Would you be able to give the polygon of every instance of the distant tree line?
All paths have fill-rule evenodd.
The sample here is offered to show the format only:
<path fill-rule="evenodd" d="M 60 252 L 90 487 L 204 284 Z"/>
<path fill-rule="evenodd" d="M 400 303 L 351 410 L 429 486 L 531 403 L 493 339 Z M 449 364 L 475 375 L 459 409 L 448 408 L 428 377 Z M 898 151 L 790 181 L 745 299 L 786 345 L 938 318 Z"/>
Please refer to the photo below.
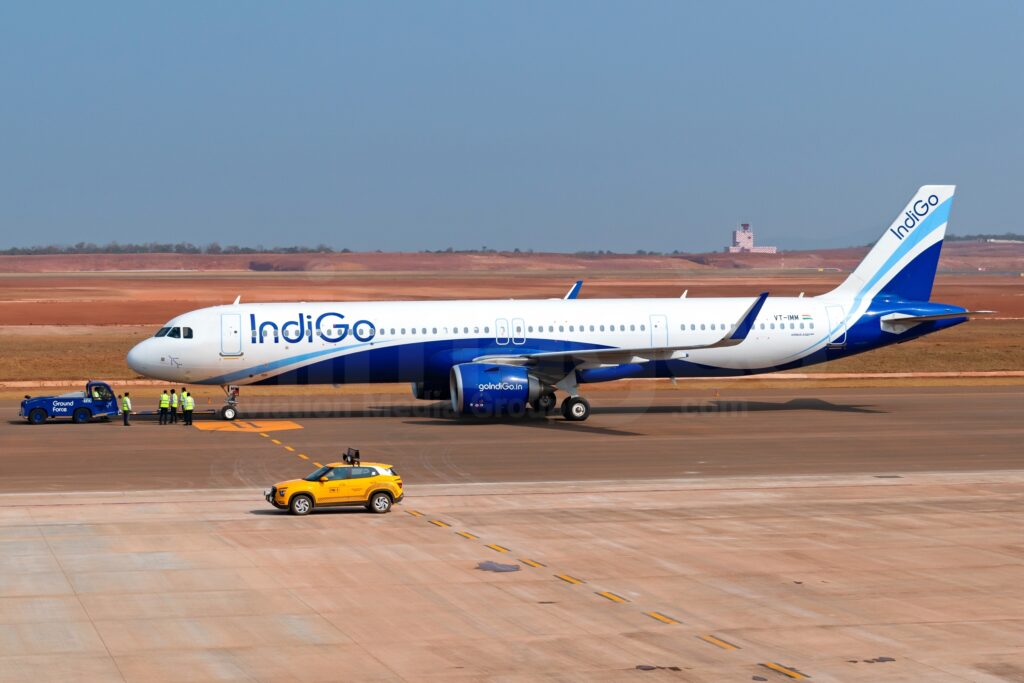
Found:
<path fill-rule="evenodd" d="M 315 247 L 291 246 L 265 247 L 261 245 L 250 247 L 235 245 L 222 246 L 215 242 L 203 246 L 199 246 L 188 242 L 170 243 L 151 242 L 138 244 L 113 242 L 102 245 L 89 242 L 80 242 L 73 245 L 54 245 L 23 247 L 16 247 L 0 250 L 0 255 L 44 255 L 77 254 L 207 254 L 215 255 L 226 254 L 285 254 L 352 253 L 349 249 L 335 250 L 328 246 L 322 244 Z"/>
<path fill-rule="evenodd" d="M 1016 233 L 1005 233 L 1001 234 L 983 234 L 959 235 L 947 234 L 946 239 L 953 241 L 985 241 L 991 239 L 1005 240 L 1024 241 L 1024 235 Z"/>

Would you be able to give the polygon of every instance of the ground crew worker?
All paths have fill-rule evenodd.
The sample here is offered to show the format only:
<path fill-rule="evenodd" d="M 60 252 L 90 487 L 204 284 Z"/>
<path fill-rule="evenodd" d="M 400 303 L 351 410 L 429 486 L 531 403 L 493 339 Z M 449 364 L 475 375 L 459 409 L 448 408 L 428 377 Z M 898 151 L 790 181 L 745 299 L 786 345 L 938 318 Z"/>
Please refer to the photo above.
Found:
<path fill-rule="evenodd" d="M 94 386 L 93 385 L 91 392 L 91 398 L 94 400 L 99 400 L 99 394 L 98 389 Z"/>
<path fill-rule="evenodd" d="M 123 426 L 130 426 L 130 416 L 132 409 L 131 401 L 129 392 L 126 391 L 121 399 L 121 407 L 123 419 Z"/>
<path fill-rule="evenodd" d="M 191 394 L 186 392 L 185 394 L 183 406 L 184 424 L 187 425 L 192 425 L 192 415 L 194 408 L 194 400 Z"/>
<path fill-rule="evenodd" d="M 180 391 L 180 397 L 179 401 L 181 406 L 182 418 L 182 422 L 184 425 L 184 413 L 185 407 L 184 405 L 187 392 L 185 387 L 182 387 Z"/>
<path fill-rule="evenodd" d="M 159 424 L 163 425 L 168 423 L 170 401 L 170 397 L 167 391 L 165 389 L 159 398 Z"/>
<path fill-rule="evenodd" d="M 170 424 L 176 424 L 178 420 L 178 411 L 179 399 L 178 395 L 174 389 L 170 389 L 170 397 L 169 416 Z"/>

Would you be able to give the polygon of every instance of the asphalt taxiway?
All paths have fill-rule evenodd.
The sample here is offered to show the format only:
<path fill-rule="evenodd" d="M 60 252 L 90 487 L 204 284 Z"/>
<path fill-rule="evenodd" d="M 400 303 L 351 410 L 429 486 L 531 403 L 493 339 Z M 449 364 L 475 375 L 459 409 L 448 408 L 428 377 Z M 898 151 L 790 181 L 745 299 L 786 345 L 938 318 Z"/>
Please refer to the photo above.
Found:
<path fill-rule="evenodd" d="M 762 476 L 995 470 L 1024 468 L 1024 387 L 751 390 L 737 387 L 699 394 L 655 388 L 641 382 L 593 395 L 594 415 L 585 423 L 568 423 L 556 416 L 484 420 L 451 418 L 442 403 L 417 402 L 405 394 L 280 396 L 246 396 L 242 419 L 231 424 L 200 415 L 193 426 L 159 425 L 151 418 L 136 418 L 131 428 L 117 422 L 76 425 L 61 421 L 33 427 L 16 418 L 16 404 L 0 405 L 12 417 L 0 425 L 0 492 L 259 487 L 310 472 L 314 462 L 336 461 L 348 446 L 360 448 L 364 458 L 396 465 L 411 488 L 421 484 L 521 481 L 624 480 L 722 476 Z"/>
<path fill-rule="evenodd" d="M 232 423 L 198 418 L 194 427 L 162 426 L 141 417 L 128 429 L 117 423 L 28 425 L 13 418 L 0 426 L 0 681 L 567 681 L 1015 681 L 1024 679 L 1024 551 L 1018 517 L 1024 498 L 1024 389 L 1018 387 L 850 389 L 731 389 L 699 396 L 636 383 L 594 396 L 595 414 L 583 425 L 549 419 L 453 420 L 435 405 L 416 403 L 398 394 L 248 397 L 245 419 Z M 336 458 L 348 445 L 398 467 L 406 483 L 407 498 L 389 516 L 342 508 L 296 519 L 263 502 L 260 488 Z"/>

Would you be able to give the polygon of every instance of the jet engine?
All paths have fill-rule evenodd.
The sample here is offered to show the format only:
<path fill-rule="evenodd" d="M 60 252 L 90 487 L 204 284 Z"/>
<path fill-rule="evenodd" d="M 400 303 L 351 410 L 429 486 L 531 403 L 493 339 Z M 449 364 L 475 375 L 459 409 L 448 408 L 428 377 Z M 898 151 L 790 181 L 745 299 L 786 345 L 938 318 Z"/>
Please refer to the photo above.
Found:
<path fill-rule="evenodd" d="M 466 363 L 453 366 L 450 377 L 450 391 L 453 410 L 457 413 L 482 416 L 524 413 L 529 402 L 553 390 L 523 367 L 484 363 Z"/>

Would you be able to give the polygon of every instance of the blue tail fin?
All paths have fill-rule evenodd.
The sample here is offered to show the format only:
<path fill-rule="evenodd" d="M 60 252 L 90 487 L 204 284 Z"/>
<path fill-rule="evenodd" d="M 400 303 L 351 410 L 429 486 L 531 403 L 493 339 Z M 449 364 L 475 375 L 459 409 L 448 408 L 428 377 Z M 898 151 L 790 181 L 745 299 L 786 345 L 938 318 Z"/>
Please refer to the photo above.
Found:
<path fill-rule="evenodd" d="M 955 190 L 953 185 L 922 186 L 852 274 L 827 297 L 853 298 L 852 308 L 856 309 L 862 302 L 866 304 L 880 294 L 906 300 L 929 301 Z"/>

